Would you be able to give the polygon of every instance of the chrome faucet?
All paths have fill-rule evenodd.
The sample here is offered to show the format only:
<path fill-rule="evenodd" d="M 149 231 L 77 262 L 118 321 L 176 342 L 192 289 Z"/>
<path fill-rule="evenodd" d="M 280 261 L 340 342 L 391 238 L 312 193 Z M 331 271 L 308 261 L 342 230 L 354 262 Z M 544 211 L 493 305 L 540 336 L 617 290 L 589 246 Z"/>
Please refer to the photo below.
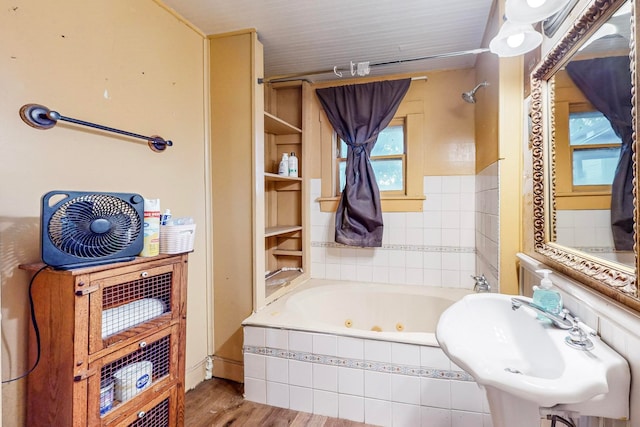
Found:
<path fill-rule="evenodd" d="M 573 317 L 567 309 L 563 309 L 559 314 L 555 314 L 548 311 L 528 299 L 513 297 L 511 300 L 512 306 L 512 310 L 516 310 L 523 306 L 523 305 L 531 309 L 540 315 L 550 320 L 553 325 L 558 328 L 570 331 L 565 338 L 566 344 L 577 349 L 587 351 L 593 349 L 594 345 L 589 337 L 597 337 L 597 333 L 587 326 L 582 323 L 578 317 Z"/>
<path fill-rule="evenodd" d="M 555 314 L 548 311 L 529 300 L 523 298 L 513 297 L 511 300 L 512 306 L 512 310 L 516 310 L 523 306 L 523 305 L 531 309 L 542 316 L 549 319 L 554 326 L 566 330 L 574 328 L 574 321 L 568 310 L 564 309 L 558 314 Z"/>
<path fill-rule="evenodd" d="M 483 273 L 482 275 L 478 276 L 471 275 L 471 277 L 475 280 L 475 284 L 473 290 L 478 293 L 482 293 L 491 292 L 491 287 L 488 281 L 484 275 Z"/>

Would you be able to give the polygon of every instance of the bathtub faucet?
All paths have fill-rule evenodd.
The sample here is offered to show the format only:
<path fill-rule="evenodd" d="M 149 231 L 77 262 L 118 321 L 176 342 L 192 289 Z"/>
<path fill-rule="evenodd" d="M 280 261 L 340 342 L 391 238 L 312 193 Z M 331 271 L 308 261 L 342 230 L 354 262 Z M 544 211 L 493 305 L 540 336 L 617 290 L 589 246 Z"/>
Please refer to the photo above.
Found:
<path fill-rule="evenodd" d="M 483 273 L 482 275 L 478 276 L 471 275 L 471 277 L 475 280 L 475 284 L 473 290 L 478 293 L 484 293 L 489 292 L 491 291 L 491 287 L 488 281 L 484 275 Z"/>

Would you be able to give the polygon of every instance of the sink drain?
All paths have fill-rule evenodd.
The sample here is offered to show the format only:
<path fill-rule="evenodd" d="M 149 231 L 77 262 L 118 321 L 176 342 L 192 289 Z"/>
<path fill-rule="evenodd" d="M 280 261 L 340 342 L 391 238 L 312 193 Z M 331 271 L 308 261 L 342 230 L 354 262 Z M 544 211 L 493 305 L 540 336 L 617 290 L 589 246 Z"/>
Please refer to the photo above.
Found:
<path fill-rule="evenodd" d="M 518 374 L 522 374 L 522 372 L 517 369 L 506 367 L 504 370 L 510 373 Z"/>

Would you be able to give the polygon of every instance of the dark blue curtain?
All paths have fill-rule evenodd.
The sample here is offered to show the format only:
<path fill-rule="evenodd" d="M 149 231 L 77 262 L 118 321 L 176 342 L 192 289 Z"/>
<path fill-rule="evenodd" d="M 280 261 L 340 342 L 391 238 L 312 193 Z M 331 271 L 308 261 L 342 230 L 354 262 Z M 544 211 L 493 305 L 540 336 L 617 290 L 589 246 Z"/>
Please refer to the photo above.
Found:
<path fill-rule="evenodd" d="M 346 181 L 336 213 L 336 225 L 335 238 L 336 242 L 350 246 L 367 247 L 382 247 L 383 222 L 379 190 L 369 157 L 380 131 L 387 127 L 393 118 L 410 85 L 410 79 L 401 80 L 377 82 L 317 89 L 316 94 L 329 120 L 337 134 L 348 146 L 346 166 Z"/>
<path fill-rule="evenodd" d="M 633 194 L 633 154 L 632 150 L 633 140 L 632 109 L 632 83 L 630 69 L 630 61 L 628 56 L 619 56 L 569 62 L 566 67 L 567 73 L 591 104 L 609 120 L 614 131 L 621 139 L 621 153 L 612 185 L 611 204 L 611 225 L 616 250 L 633 250 L 634 241 L 633 228 L 634 221 Z"/>

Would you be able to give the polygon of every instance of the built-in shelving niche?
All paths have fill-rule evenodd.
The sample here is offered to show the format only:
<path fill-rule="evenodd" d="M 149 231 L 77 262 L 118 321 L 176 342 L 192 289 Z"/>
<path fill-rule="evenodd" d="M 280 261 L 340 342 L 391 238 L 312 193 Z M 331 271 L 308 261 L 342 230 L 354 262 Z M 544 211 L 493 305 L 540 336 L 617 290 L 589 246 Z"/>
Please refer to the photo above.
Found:
<path fill-rule="evenodd" d="M 305 236 L 305 205 L 303 134 L 303 82 L 285 82 L 265 85 L 264 140 L 265 238 L 265 303 L 283 293 L 288 286 L 309 276 L 305 269 L 307 254 Z M 277 173 L 282 154 L 295 152 L 298 159 L 298 177 L 279 176 Z"/>

